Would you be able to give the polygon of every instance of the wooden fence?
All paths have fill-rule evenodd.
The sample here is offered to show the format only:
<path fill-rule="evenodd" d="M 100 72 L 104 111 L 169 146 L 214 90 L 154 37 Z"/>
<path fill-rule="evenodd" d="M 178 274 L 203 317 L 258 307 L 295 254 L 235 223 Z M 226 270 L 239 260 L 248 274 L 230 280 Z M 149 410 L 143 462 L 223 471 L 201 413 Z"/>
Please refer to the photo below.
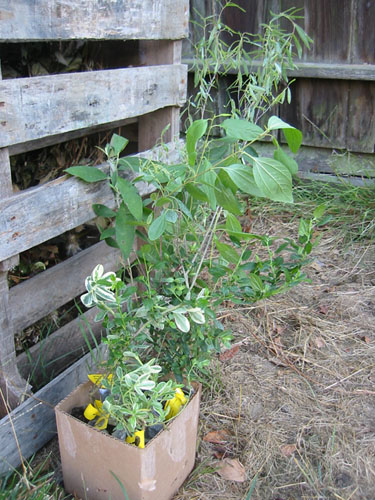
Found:
<path fill-rule="evenodd" d="M 138 122 L 138 149 L 143 152 L 153 146 L 166 125 L 171 124 L 164 140 L 171 140 L 179 132 L 179 108 L 186 99 L 187 67 L 181 63 L 181 39 L 188 34 L 188 0 L 114 0 L 34 0 L 0 0 L 0 42 L 13 43 L 83 40 L 138 40 L 138 64 L 134 67 L 20 78 L 0 79 L 0 380 L 3 398 L 0 402 L 2 414 L 6 415 L 0 422 L 1 449 L 0 474 L 21 463 L 17 448 L 17 439 L 24 458 L 29 456 L 55 435 L 54 405 L 66 396 L 87 374 L 90 358 L 83 357 L 36 393 L 32 393 L 28 381 L 30 369 L 37 367 L 39 354 L 42 348 L 45 361 L 50 362 L 57 358 L 82 355 L 84 341 L 80 329 L 80 320 L 76 319 L 51 335 L 44 345 L 35 345 L 28 355 L 15 356 L 14 334 L 67 303 L 84 291 L 84 280 L 98 262 L 108 270 L 118 268 L 120 260 L 119 252 L 100 242 L 53 267 L 9 289 L 7 276 L 10 269 L 18 263 L 20 253 L 82 224 L 95 217 L 90 205 L 97 203 L 114 204 L 111 193 L 107 185 L 87 185 L 74 178 L 62 177 L 20 192 L 13 192 L 10 159 L 12 155 L 83 136 L 95 130 L 108 130 L 133 122 Z M 98 338 L 101 329 L 92 322 L 94 311 L 90 310 L 84 315 Z"/>
<path fill-rule="evenodd" d="M 271 11 L 277 13 L 293 7 L 300 8 L 305 20 L 299 21 L 314 42 L 312 49 L 304 52 L 302 58 L 297 61 L 297 69 L 289 71 L 289 76 L 295 80 L 291 87 L 292 93 L 292 103 L 283 105 L 276 112 L 285 120 L 303 131 L 303 146 L 297 158 L 303 174 L 315 175 L 339 173 L 356 177 L 375 176 L 375 70 L 375 33 L 373 26 L 375 15 L 375 2 L 362 0 L 237 0 L 236 4 L 247 10 L 245 14 L 234 7 L 225 10 L 224 21 L 234 29 L 242 32 L 257 33 L 261 31 L 261 24 L 269 21 Z M 191 20 L 200 22 L 200 16 L 204 17 L 218 12 L 218 3 L 210 0 L 190 0 Z M 220 104 L 226 101 L 226 82 L 223 78 L 220 94 L 217 99 L 218 111 L 224 111 Z M 191 45 L 185 44 L 182 60 L 191 65 L 193 56 Z M 193 23 L 190 36 L 194 43 L 202 34 Z"/>

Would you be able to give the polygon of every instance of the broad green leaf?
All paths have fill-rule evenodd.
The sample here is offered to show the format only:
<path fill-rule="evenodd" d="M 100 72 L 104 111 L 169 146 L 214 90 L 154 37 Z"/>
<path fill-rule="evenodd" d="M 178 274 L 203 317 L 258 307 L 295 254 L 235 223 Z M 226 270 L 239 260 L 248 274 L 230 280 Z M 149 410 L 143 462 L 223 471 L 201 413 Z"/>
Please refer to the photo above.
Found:
<path fill-rule="evenodd" d="M 250 233 L 233 231 L 230 230 L 225 228 L 228 235 L 237 239 L 237 240 L 250 241 L 255 239 L 261 241 L 263 240 L 263 237 L 261 236 Z M 219 228 L 221 227 L 220 225 Z"/>
<path fill-rule="evenodd" d="M 141 169 L 140 168 L 148 164 L 151 161 L 148 159 L 138 157 L 134 157 L 128 156 L 129 157 L 124 157 L 120 158 L 118 162 L 118 166 L 119 170 L 131 169 L 132 170 L 136 172 L 137 172 Z"/>
<path fill-rule="evenodd" d="M 92 207 L 94 212 L 97 216 L 106 217 L 112 217 L 116 216 L 116 212 L 112 210 L 108 207 L 102 204 L 93 204 Z"/>
<path fill-rule="evenodd" d="M 326 205 L 324 204 L 322 204 L 318 206 L 314 209 L 313 215 L 314 219 L 320 219 L 323 215 L 325 211 L 326 207 Z"/>
<path fill-rule="evenodd" d="M 127 145 L 129 141 L 127 139 L 116 134 L 113 134 L 112 139 L 111 137 L 110 145 L 114 151 L 115 155 L 119 155 L 125 148 Z"/>
<path fill-rule="evenodd" d="M 206 195 L 208 199 L 211 209 L 214 210 L 216 209 L 215 185 L 217 177 L 216 173 L 212 170 L 208 170 L 200 177 L 201 183 L 202 181 L 201 189 Z"/>
<path fill-rule="evenodd" d="M 241 233 L 242 231 L 241 223 L 239 221 L 233 214 L 229 213 L 227 213 L 226 218 L 226 224 L 225 226 L 227 231 L 229 231 Z"/>
<path fill-rule="evenodd" d="M 100 240 L 102 240 L 106 239 L 110 237 L 115 237 L 115 228 L 113 227 L 109 227 L 101 232 L 100 236 Z"/>
<path fill-rule="evenodd" d="M 137 190 L 128 180 L 123 178 L 119 177 L 117 181 L 117 186 L 121 194 L 122 199 L 135 219 L 138 221 L 142 220 L 143 212 L 143 206 L 142 199 Z"/>
<path fill-rule="evenodd" d="M 163 197 L 156 200 L 155 204 L 156 207 L 161 207 L 165 205 L 167 205 L 171 203 L 171 199 L 166 197 Z"/>
<path fill-rule="evenodd" d="M 101 181 L 107 179 L 107 175 L 99 169 L 95 167 L 83 166 L 74 166 L 64 170 L 64 171 L 89 183 Z"/>
<path fill-rule="evenodd" d="M 259 157 L 254 159 L 254 165 L 253 169 L 255 182 L 263 194 L 265 196 L 275 201 L 286 202 L 293 203 L 292 190 L 292 178 L 289 169 L 283 164 L 272 158 Z"/>
<path fill-rule="evenodd" d="M 158 239 L 164 232 L 166 228 L 166 212 L 162 212 L 162 214 L 153 221 L 148 230 L 148 236 L 151 241 L 154 241 Z"/>
<path fill-rule="evenodd" d="M 190 323 L 188 319 L 182 313 L 174 312 L 172 312 L 175 322 L 178 329 L 185 333 L 189 332 L 190 328 Z"/>
<path fill-rule="evenodd" d="M 106 244 L 111 247 L 114 248 L 119 248 L 119 246 L 114 238 L 110 237 L 106 237 L 105 240 Z"/>
<path fill-rule="evenodd" d="M 215 245 L 221 256 L 227 261 L 233 264 L 237 265 L 240 258 L 235 249 L 231 246 L 227 244 L 221 242 L 216 239 L 215 240 Z"/>
<path fill-rule="evenodd" d="M 286 140 L 290 149 L 293 153 L 297 153 L 302 143 L 302 132 L 299 130 L 295 128 L 291 128 L 289 129 L 283 129 L 283 132 Z"/>
<path fill-rule="evenodd" d="M 116 241 L 122 253 L 125 260 L 129 257 L 133 247 L 135 236 L 135 226 L 130 224 L 129 225 L 130 216 L 123 202 L 120 207 L 117 213 L 115 221 L 115 227 Z"/>
<path fill-rule="evenodd" d="M 199 201 L 208 202 L 208 199 L 206 194 L 200 189 L 195 185 L 191 183 L 185 185 L 186 190 L 192 197 L 193 198 Z"/>
<path fill-rule="evenodd" d="M 282 129 L 286 140 L 290 149 L 293 153 L 297 152 L 302 142 L 302 132 L 294 127 L 285 122 L 276 116 L 269 117 L 267 128 L 270 130 L 277 130 Z"/>
<path fill-rule="evenodd" d="M 277 148 L 274 152 L 274 159 L 282 163 L 287 166 L 289 170 L 292 175 L 296 175 L 298 171 L 298 166 L 297 162 L 285 153 L 281 148 Z"/>
<path fill-rule="evenodd" d="M 207 129 L 208 121 L 203 119 L 201 119 L 193 122 L 191 126 L 188 128 L 186 136 L 186 148 L 188 156 L 188 161 L 190 166 L 194 166 L 196 159 L 197 154 L 196 151 L 196 144 L 199 139 L 204 135 Z"/>
<path fill-rule="evenodd" d="M 175 210 L 169 209 L 167 210 L 166 211 L 166 221 L 174 224 L 175 223 L 176 223 L 178 218 L 178 214 Z"/>
<path fill-rule="evenodd" d="M 227 167 L 223 167 L 223 170 L 229 175 L 231 179 L 236 185 L 240 190 L 248 194 L 259 197 L 263 196 L 262 192 L 257 185 L 255 181 L 253 172 L 251 168 L 247 166 L 240 164 L 234 164 Z"/>
<path fill-rule="evenodd" d="M 223 121 L 222 126 L 226 132 L 227 135 L 231 137 L 239 140 L 250 141 L 254 141 L 264 133 L 263 129 L 256 125 L 248 121 L 243 119 L 230 118 Z"/>
<path fill-rule="evenodd" d="M 218 204 L 226 210 L 231 213 L 235 215 L 241 215 L 242 213 L 241 207 L 237 199 L 230 188 L 225 187 L 220 181 L 217 181 L 215 188 L 216 199 Z"/>
<path fill-rule="evenodd" d="M 270 130 L 275 130 L 288 128 L 295 128 L 290 125 L 278 117 L 276 116 L 271 116 L 268 121 L 267 128 Z"/>
<path fill-rule="evenodd" d="M 192 219 L 192 215 L 190 211 L 182 201 L 177 198 L 176 200 L 179 208 L 183 214 L 187 216 L 190 219 Z"/>
<path fill-rule="evenodd" d="M 261 279 L 258 275 L 250 273 L 248 276 L 249 280 L 250 280 L 251 286 L 254 290 L 261 293 L 264 291 L 264 287 L 263 283 Z"/>

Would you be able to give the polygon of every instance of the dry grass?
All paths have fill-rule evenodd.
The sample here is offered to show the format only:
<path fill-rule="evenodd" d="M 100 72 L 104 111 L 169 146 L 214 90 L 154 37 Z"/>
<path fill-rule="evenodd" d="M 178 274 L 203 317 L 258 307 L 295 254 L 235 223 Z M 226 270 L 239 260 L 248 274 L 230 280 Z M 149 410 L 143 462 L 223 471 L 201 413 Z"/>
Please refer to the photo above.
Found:
<path fill-rule="evenodd" d="M 375 340 L 373 329 L 375 310 L 374 266 L 375 246 L 367 241 L 348 246 L 342 238 L 342 233 L 339 228 L 322 232 L 322 240 L 307 271 L 312 283 L 300 285 L 287 294 L 274 297 L 246 310 L 231 309 L 222 313 L 233 329 L 239 350 L 230 360 L 217 362 L 212 368 L 214 382 L 205 392 L 202 406 L 197 467 L 174 500 L 242 499 L 263 500 L 375 500 Z M 213 455 L 218 446 L 201 440 L 208 431 L 226 429 L 232 434 L 230 440 L 219 447 L 229 457 L 239 459 L 247 472 L 247 482 L 239 483 L 222 479 L 214 470 L 220 462 Z M 253 222 L 253 232 L 289 233 L 296 230 L 296 225 L 285 221 L 282 215 L 269 217 L 264 210 Z M 251 495 L 249 491 L 256 478 L 256 483 Z"/>
<path fill-rule="evenodd" d="M 196 467 L 173 500 L 375 500 L 375 338 L 373 327 L 375 320 L 375 242 L 354 236 L 361 224 L 354 217 L 352 227 L 346 218 L 344 231 L 335 215 L 335 227 L 331 224 L 321 231 L 322 239 L 307 270 L 311 283 L 302 284 L 289 292 L 246 308 L 229 308 L 221 314 L 233 331 L 238 350 L 231 359 L 212 363 L 212 375 L 205 388 L 201 409 L 199 439 Z M 296 213 L 275 211 L 272 207 L 263 207 L 252 213 L 252 231 L 265 234 L 296 235 L 298 220 L 291 221 Z M 240 461 L 245 468 L 247 480 L 241 483 L 223 479 L 215 472 L 221 460 L 214 457 L 215 452 Z M 202 440 L 209 431 L 225 429 L 231 434 L 226 443 L 215 445 Z M 53 450 L 55 472 L 59 470 L 57 446 L 55 440 L 48 449 Z"/>

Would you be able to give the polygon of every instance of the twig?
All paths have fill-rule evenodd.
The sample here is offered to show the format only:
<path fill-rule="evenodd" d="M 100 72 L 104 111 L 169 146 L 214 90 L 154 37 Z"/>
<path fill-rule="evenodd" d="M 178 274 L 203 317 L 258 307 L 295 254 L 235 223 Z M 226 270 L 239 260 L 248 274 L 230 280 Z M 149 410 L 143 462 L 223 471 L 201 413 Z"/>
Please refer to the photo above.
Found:
<path fill-rule="evenodd" d="M 327 390 L 347 380 L 357 374 L 364 370 L 364 368 L 362 368 L 354 372 L 346 377 L 324 388 L 324 390 Z"/>

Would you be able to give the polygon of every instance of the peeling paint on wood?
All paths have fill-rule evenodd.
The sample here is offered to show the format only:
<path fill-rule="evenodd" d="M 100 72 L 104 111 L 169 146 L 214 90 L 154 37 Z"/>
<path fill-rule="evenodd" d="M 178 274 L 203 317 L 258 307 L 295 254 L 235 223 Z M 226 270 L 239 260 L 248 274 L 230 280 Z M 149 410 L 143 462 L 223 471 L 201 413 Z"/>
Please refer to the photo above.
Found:
<path fill-rule="evenodd" d="M 55 0 L 0 0 L 0 38 L 4 41 L 22 41 L 88 39 L 179 39 L 188 36 L 188 0 Z"/>

